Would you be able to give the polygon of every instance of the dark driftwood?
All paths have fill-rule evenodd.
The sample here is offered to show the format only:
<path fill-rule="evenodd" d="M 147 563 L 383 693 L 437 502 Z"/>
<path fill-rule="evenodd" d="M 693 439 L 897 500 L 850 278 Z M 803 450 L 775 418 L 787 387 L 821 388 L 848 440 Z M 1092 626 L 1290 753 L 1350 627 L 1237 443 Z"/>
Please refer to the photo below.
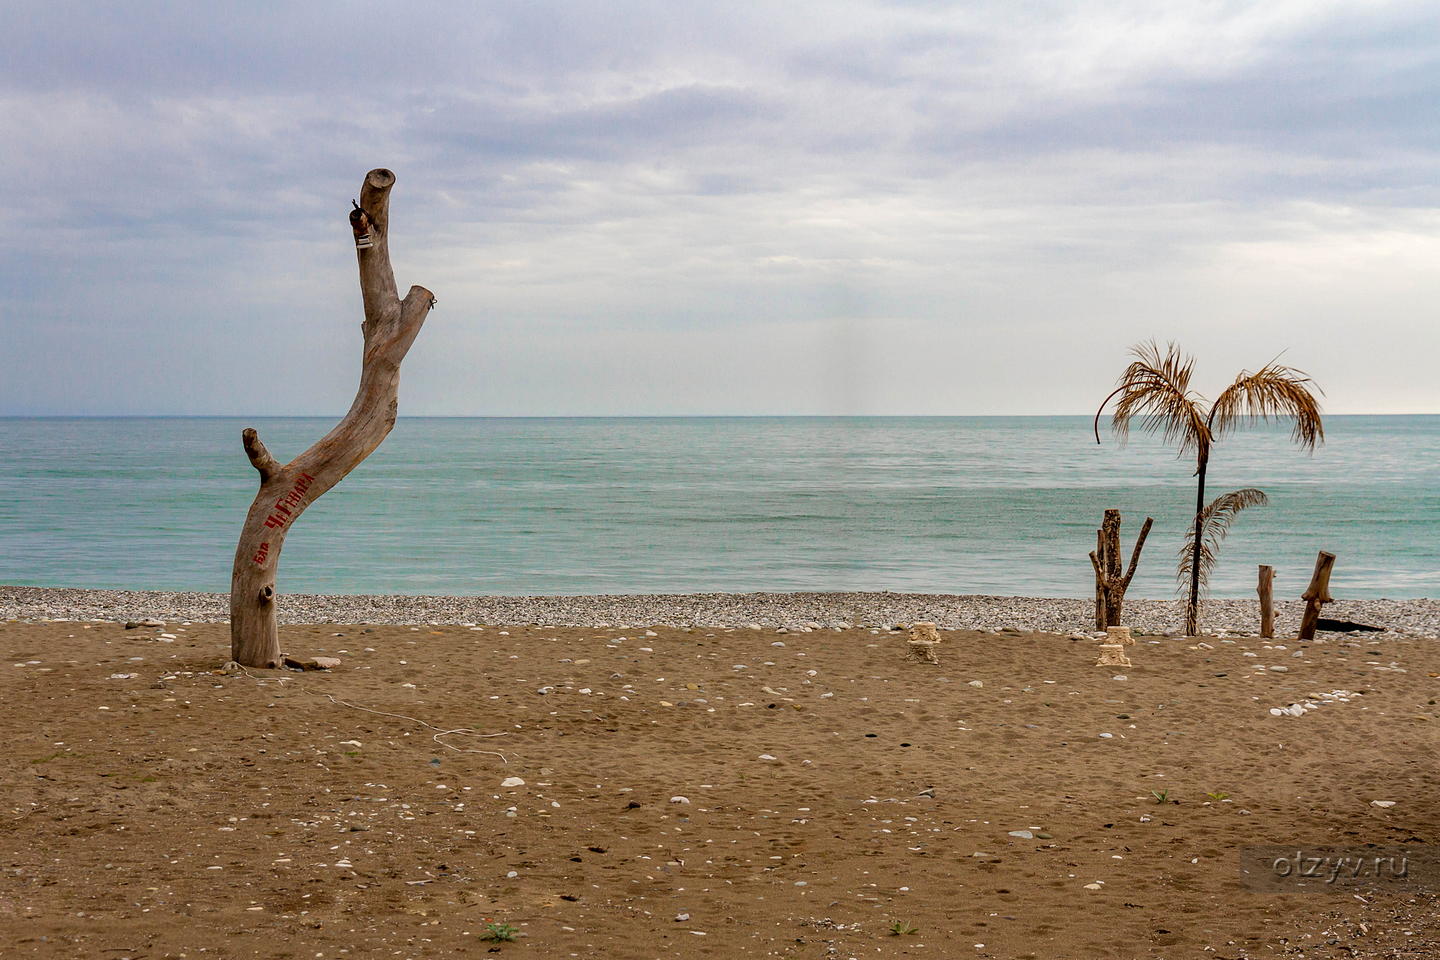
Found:
<path fill-rule="evenodd" d="M 1366 624 L 1345 620 L 1330 619 L 1321 617 L 1317 621 L 1316 629 L 1320 631 L 1343 632 L 1384 632 L 1387 627 Z"/>
<path fill-rule="evenodd" d="M 413 285 L 403 299 L 398 296 L 388 251 L 388 205 L 395 174 L 384 168 L 368 172 L 359 197 L 360 216 L 352 217 L 364 311 L 363 331 L 364 347 L 359 386 L 350 410 L 329 433 L 293 460 L 283 465 L 268 451 L 253 428 L 242 432 L 244 450 L 260 477 L 260 487 L 244 523 L 232 570 L 231 613 L 231 658 L 244 666 L 274 668 L 282 663 L 276 620 L 275 578 L 286 533 L 303 511 L 363 461 L 386 437 L 397 419 L 399 368 L 435 301 L 429 289 Z M 368 246 L 360 243 L 362 229 L 369 239 Z"/>
<path fill-rule="evenodd" d="M 1310 583 L 1302 596 L 1306 603 L 1299 632 L 1299 640 L 1312 640 L 1317 628 L 1322 605 L 1333 601 L 1328 589 L 1331 574 L 1337 555 L 1320 550 Z"/>
<path fill-rule="evenodd" d="M 1260 637 L 1265 638 L 1274 638 L 1274 632 L 1273 585 L 1274 569 L 1271 565 L 1259 565 L 1257 591 L 1259 600 L 1260 618 Z"/>
<path fill-rule="evenodd" d="M 1135 574 L 1143 545 L 1153 524 L 1153 518 L 1146 518 L 1131 554 L 1128 571 L 1122 570 L 1119 530 L 1121 523 L 1121 513 L 1117 508 L 1106 509 L 1101 527 L 1097 532 L 1097 548 L 1090 556 L 1096 579 L 1096 626 L 1099 630 L 1122 625 L 1124 596 Z"/>

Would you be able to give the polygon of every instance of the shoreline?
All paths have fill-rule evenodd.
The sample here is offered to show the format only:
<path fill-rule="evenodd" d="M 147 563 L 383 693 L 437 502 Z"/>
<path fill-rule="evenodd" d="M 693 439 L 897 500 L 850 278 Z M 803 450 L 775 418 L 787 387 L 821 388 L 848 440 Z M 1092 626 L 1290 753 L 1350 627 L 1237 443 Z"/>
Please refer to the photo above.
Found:
<path fill-rule="evenodd" d="M 942 629 L 1034 631 L 1060 633 L 1093 630 L 1094 598 L 1053 598 L 876 592 L 653 594 L 649 595 L 533 596 L 316 595 L 281 594 L 278 617 L 282 624 L 340 623 L 393 624 L 537 624 L 586 627 L 646 625 L 734 628 L 752 626 L 797 630 L 844 627 L 886 628 L 916 620 L 932 620 Z M 227 622 L 228 593 L 115 590 L 0 585 L 0 620 L 125 620 L 151 617 L 167 621 Z M 1422 599 L 1338 600 L 1325 606 L 1323 616 L 1381 627 L 1394 634 L 1440 639 L 1440 599 Z M 1177 635 L 1183 631 L 1183 600 L 1127 600 L 1124 620 L 1140 633 Z M 1205 632 L 1254 633 L 1258 623 L 1257 600 L 1241 598 L 1209 599 L 1201 617 Z M 1276 600 L 1277 636 L 1297 629 L 1302 600 Z"/>

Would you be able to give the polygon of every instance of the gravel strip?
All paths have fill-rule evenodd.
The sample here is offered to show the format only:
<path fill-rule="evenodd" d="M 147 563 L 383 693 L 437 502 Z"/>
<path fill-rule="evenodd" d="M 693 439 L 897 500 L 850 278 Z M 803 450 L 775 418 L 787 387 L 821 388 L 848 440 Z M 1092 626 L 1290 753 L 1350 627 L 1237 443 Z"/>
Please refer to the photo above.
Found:
<path fill-rule="evenodd" d="M 675 626 L 796 628 L 842 626 L 888 627 L 918 619 L 933 620 L 943 629 L 1069 631 L 1093 629 L 1093 600 L 887 593 L 811 593 L 504 597 L 283 595 L 278 602 L 281 623 L 494 624 L 534 624 L 580 626 L 671 625 Z M 0 619 L 131 620 L 151 617 L 166 621 L 221 622 L 228 620 L 228 594 L 0 586 Z M 1440 636 L 1440 599 L 1409 600 L 1340 600 L 1326 606 L 1323 616 L 1382 627 L 1407 636 Z M 1134 599 L 1126 602 L 1125 620 L 1140 633 L 1177 634 L 1183 630 L 1183 602 Z M 1254 633 L 1259 622 L 1255 599 L 1213 599 L 1204 607 L 1203 626 L 1206 632 Z M 1292 600 L 1276 602 L 1277 635 L 1295 632 L 1304 603 Z"/>

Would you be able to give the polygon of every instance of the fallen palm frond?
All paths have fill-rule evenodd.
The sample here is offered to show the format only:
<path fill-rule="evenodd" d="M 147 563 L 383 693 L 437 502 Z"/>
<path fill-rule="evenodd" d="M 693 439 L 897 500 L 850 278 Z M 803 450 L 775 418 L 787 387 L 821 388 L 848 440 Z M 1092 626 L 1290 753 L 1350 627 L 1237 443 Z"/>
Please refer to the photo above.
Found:
<path fill-rule="evenodd" d="M 1240 511 L 1248 507 L 1267 504 L 1268 499 L 1264 492 L 1255 488 L 1243 488 L 1222 495 L 1214 500 L 1200 513 L 1199 520 L 1201 538 L 1198 551 L 1195 542 L 1195 529 L 1193 525 L 1187 530 L 1185 542 L 1180 552 L 1177 567 L 1177 577 L 1182 586 L 1192 581 L 1192 565 L 1198 556 L 1200 574 L 1199 581 L 1201 592 L 1208 592 L 1208 579 L 1218 556 L 1220 544 L 1228 534 L 1231 525 Z"/>

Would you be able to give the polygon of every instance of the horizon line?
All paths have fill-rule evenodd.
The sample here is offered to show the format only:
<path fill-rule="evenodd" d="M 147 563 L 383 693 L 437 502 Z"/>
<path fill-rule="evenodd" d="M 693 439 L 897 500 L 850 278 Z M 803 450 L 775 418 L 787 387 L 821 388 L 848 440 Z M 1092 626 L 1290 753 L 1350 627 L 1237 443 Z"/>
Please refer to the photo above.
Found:
<path fill-rule="evenodd" d="M 970 414 L 937 414 L 885 413 L 881 414 L 771 413 L 680 413 L 527 414 L 401 414 L 396 420 L 447 419 L 519 420 L 647 419 L 918 419 L 991 418 L 1032 419 L 1061 417 L 1094 418 L 1094 412 L 1081 413 L 1042 413 L 1020 414 L 994 413 Z M 268 414 L 246 413 L 141 413 L 119 414 L 77 413 L 0 414 L 0 420 L 94 419 L 103 420 L 140 419 L 339 419 L 345 416 L 344 412 L 330 413 Z M 1440 416 L 1440 412 L 1334 413 L 1326 413 L 1325 417 L 1411 417 Z"/>

